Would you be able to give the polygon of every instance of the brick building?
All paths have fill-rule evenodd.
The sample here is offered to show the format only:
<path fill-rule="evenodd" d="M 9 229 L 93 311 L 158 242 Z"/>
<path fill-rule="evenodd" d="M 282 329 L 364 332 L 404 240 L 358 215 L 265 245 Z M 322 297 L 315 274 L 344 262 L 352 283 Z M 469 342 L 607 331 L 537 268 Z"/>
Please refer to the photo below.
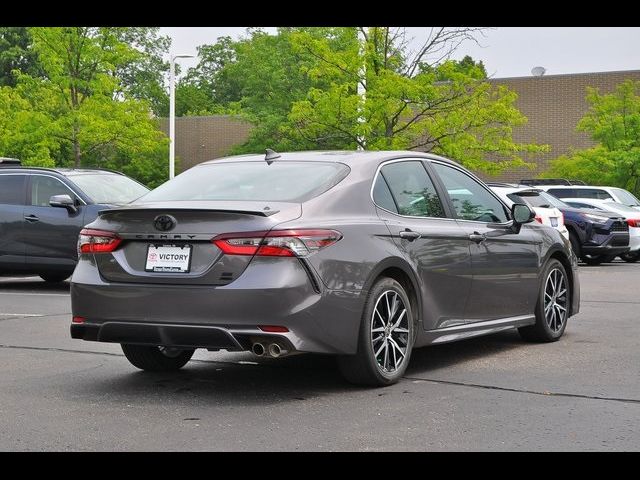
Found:
<path fill-rule="evenodd" d="M 597 87 L 601 93 L 611 93 L 615 86 L 628 79 L 640 81 L 640 70 L 625 71 L 519 77 L 490 79 L 492 83 L 505 86 L 518 93 L 517 107 L 528 119 L 527 124 L 514 129 L 513 137 L 516 142 L 546 144 L 550 145 L 550 152 L 529 159 L 537 164 L 537 169 L 510 169 L 492 180 L 513 181 L 536 176 L 548 167 L 549 161 L 574 149 L 588 148 L 594 144 L 586 134 L 576 131 L 576 125 L 589 108 L 585 99 L 587 87 Z M 251 126 L 242 120 L 227 116 L 209 116 L 205 117 L 180 117 L 176 119 L 176 156 L 179 160 L 178 172 L 203 161 L 223 156 L 235 145 L 243 142 L 248 138 Z M 168 133 L 168 119 L 161 119 L 161 128 Z"/>

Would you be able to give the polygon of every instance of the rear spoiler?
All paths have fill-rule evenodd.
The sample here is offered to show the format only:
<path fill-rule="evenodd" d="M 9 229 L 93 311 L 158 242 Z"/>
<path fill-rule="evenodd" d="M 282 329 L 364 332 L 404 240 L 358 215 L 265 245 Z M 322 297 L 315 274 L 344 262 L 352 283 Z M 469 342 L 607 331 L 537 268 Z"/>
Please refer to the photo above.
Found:
<path fill-rule="evenodd" d="M 268 217 L 278 213 L 285 207 L 299 206 L 298 204 L 288 203 L 277 203 L 268 205 L 264 203 L 252 202 L 161 202 L 133 204 L 125 206 L 102 210 L 99 213 L 99 217 L 113 213 L 156 210 L 161 213 L 165 213 L 178 210 L 183 211 L 200 211 L 234 213 Z"/>

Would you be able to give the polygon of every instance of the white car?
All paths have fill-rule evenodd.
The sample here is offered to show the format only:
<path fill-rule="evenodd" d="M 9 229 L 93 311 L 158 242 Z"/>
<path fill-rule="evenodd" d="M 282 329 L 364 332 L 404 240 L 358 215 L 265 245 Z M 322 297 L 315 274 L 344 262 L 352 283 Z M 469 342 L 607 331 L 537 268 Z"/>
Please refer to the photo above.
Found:
<path fill-rule="evenodd" d="M 563 200 L 569 198 L 583 200 L 589 199 L 616 202 L 640 210 L 640 200 L 627 190 L 616 187 L 572 185 L 568 186 L 562 185 L 536 185 L 535 188 L 543 190 Z"/>
<path fill-rule="evenodd" d="M 640 210 L 617 202 L 613 202 L 609 200 L 599 200 L 583 198 L 563 198 L 564 202 L 576 208 L 597 209 L 615 213 L 624 217 L 629 227 L 629 252 L 621 255 L 619 257 L 628 262 L 634 262 L 640 259 Z"/>
<path fill-rule="evenodd" d="M 540 190 L 536 188 L 526 187 L 518 187 L 500 186 L 489 184 L 491 189 L 510 207 L 515 203 L 524 203 L 532 207 L 536 214 L 535 220 L 542 224 L 556 229 L 569 241 L 569 233 L 564 223 L 564 216 L 560 210 L 550 205 L 547 200 L 540 196 Z"/>

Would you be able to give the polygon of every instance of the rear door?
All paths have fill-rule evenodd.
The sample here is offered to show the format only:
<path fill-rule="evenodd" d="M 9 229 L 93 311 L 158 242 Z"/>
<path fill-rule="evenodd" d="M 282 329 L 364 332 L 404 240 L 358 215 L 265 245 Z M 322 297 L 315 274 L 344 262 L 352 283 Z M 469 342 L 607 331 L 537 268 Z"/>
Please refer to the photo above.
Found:
<path fill-rule="evenodd" d="M 78 235 L 84 223 L 84 206 L 78 195 L 60 180 L 52 175 L 35 174 L 30 176 L 29 194 L 24 216 L 25 220 L 24 231 L 27 263 L 35 265 L 52 265 L 73 266 L 77 259 L 77 245 Z M 49 202 L 52 195 L 68 195 L 77 202 L 77 212 L 72 212 L 64 208 L 50 206 Z"/>
<path fill-rule="evenodd" d="M 509 222 L 510 216 L 507 209 L 491 191 L 467 173 L 450 165 L 434 162 L 430 165 L 437 174 L 446 191 L 452 206 L 456 213 L 458 222 L 470 241 L 473 281 L 465 313 L 466 321 L 471 322 L 524 315 L 533 313 L 537 297 L 541 238 L 536 233 L 536 229 L 523 227 L 517 235 L 497 226 Z"/>
<path fill-rule="evenodd" d="M 373 197 L 378 209 L 378 214 L 387 224 L 394 239 L 420 277 L 423 310 L 422 315 L 423 325 L 426 330 L 464 324 L 464 310 L 471 287 L 471 264 L 469 242 L 466 232 L 448 215 L 449 211 L 442 202 L 422 160 L 408 160 L 387 162 L 380 169 L 374 184 Z"/>
<path fill-rule="evenodd" d="M 24 240 L 24 213 L 26 194 L 26 175 L 14 173 L 0 173 L 0 269 L 20 269 L 24 264 L 25 245 Z"/>

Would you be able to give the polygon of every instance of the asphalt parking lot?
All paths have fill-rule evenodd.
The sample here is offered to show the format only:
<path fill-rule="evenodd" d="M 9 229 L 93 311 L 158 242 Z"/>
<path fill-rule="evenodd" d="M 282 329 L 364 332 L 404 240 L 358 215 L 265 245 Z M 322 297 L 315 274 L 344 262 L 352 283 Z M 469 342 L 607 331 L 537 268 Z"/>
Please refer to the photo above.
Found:
<path fill-rule="evenodd" d="M 73 340 L 69 337 L 70 307 L 68 283 L 52 287 L 36 278 L 0 278 L 0 451 L 208 450 L 299 451 L 469 451 L 573 451 L 636 451 L 640 449 L 640 264 L 611 263 L 597 267 L 581 267 L 582 297 L 581 313 L 570 320 L 562 341 L 546 345 L 524 343 L 514 331 L 457 343 L 416 350 L 404 380 L 385 389 L 362 389 L 345 384 L 330 357 L 301 355 L 279 360 L 258 360 L 250 354 L 197 352 L 194 360 L 177 374 L 152 374 L 139 372 L 126 361 L 118 345 Z"/>

